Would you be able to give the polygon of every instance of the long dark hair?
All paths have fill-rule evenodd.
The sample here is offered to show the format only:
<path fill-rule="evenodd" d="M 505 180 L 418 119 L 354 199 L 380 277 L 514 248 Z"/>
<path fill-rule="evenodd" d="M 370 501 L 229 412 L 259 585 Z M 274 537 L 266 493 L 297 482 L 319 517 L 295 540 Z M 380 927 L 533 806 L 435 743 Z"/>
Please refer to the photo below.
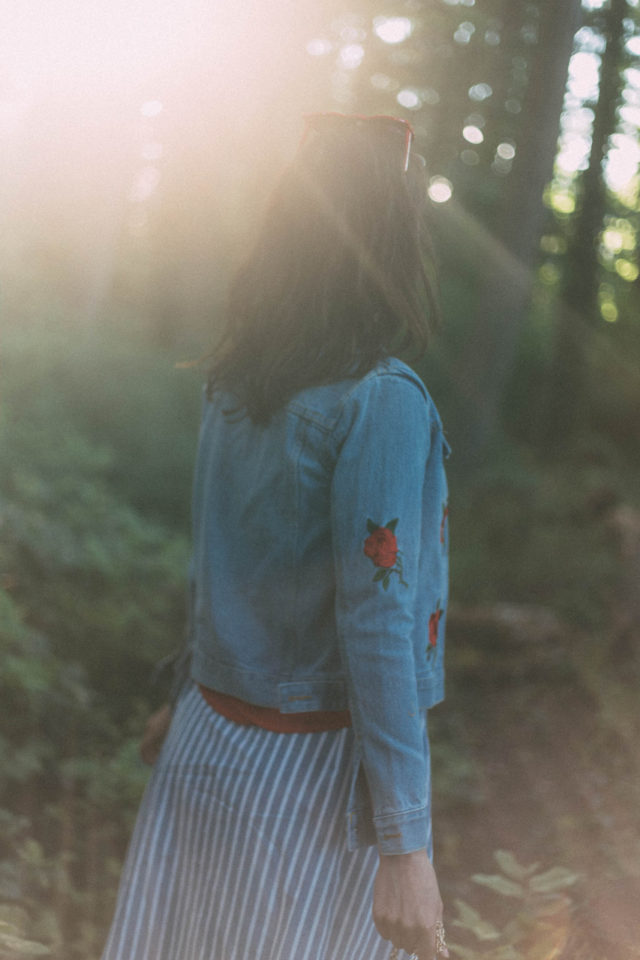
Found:
<path fill-rule="evenodd" d="M 208 396 L 219 390 L 230 391 L 238 401 L 234 409 L 248 414 L 254 422 L 264 423 L 297 392 L 305 387 L 363 375 L 384 358 L 393 355 L 412 360 L 422 356 L 440 316 L 429 271 L 433 260 L 425 226 L 426 186 L 422 158 L 414 155 L 405 174 L 396 151 L 385 147 L 384 138 L 362 124 L 312 137 L 301 149 L 273 192 L 258 240 L 231 285 L 224 329 L 208 368 Z"/>

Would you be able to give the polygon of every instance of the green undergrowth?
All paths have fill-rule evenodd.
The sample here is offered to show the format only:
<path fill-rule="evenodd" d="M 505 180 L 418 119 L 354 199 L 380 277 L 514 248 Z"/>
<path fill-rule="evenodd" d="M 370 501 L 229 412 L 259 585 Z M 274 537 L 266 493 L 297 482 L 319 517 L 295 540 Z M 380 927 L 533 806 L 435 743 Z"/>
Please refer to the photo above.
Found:
<path fill-rule="evenodd" d="M 548 463 L 526 448 L 514 446 L 498 452 L 471 478 L 453 475 L 451 484 L 452 598 L 460 606 L 512 603 L 546 607 L 570 624 L 585 630 L 606 630 L 621 569 L 621 548 L 611 522 L 612 512 L 620 503 L 639 507 L 633 470 L 613 454 L 588 452 L 578 447 L 568 452 L 566 458 Z"/>
<path fill-rule="evenodd" d="M 579 879 L 577 874 L 561 866 L 544 867 L 539 863 L 523 866 L 510 851 L 498 850 L 493 854 L 499 872 L 492 874 L 475 874 L 470 878 L 473 882 L 491 891 L 498 899 L 488 907 L 481 910 L 461 899 L 454 900 L 455 916 L 449 923 L 449 947 L 453 955 L 465 960 L 544 960 L 562 955 L 570 937 L 576 903 L 572 889 Z"/>
<path fill-rule="evenodd" d="M 0 541 L 0 826 L 0 957 L 44 955 L 44 947 L 57 960 L 98 958 L 112 909 L 122 857 L 148 772 L 137 755 L 140 731 L 152 705 L 164 695 L 150 681 L 156 661 L 183 641 L 185 614 L 185 575 L 188 552 L 187 524 L 173 514 L 176 491 L 188 499 L 193 423 L 187 428 L 169 383 L 174 372 L 166 360 L 155 358 L 155 389 L 142 405 L 143 386 L 135 378 L 136 358 L 118 349 L 84 353 L 53 335 L 37 345 L 16 340 L 5 351 L 6 376 L 0 425 L 0 510 L 2 530 Z M 151 457 L 150 430 L 169 434 Z M 143 379 L 150 376 L 151 359 L 139 356 Z M 151 506 L 143 511 L 138 503 L 147 488 Z M 119 441 L 128 426 L 131 434 L 126 443 Z M 155 425 L 144 420 L 153 408 Z M 136 450 L 136 470 L 128 469 Z M 106 430 L 111 415 L 118 423 Z"/>

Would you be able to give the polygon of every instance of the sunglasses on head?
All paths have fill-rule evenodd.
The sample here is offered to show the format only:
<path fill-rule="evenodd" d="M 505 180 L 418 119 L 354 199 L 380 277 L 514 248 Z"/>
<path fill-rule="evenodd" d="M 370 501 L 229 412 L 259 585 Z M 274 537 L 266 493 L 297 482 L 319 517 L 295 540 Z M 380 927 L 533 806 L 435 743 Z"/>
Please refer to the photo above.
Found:
<path fill-rule="evenodd" d="M 364 130 L 376 131 L 397 138 L 399 147 L 402 146 L 402 168 L 405 173 L 408 169 L 411 146 L 414 134 L 413 130 L 409 122 L 403 119 L 385 115 L 374 115 L 344 114 L 336 112 L 323 112 L 303 115 L 305 126 L 301 141 L 300 146 L 306 141 L 311 131 L 321 134 L 325 132 L 334 132 L 344 129 L 360 127 Z"/>

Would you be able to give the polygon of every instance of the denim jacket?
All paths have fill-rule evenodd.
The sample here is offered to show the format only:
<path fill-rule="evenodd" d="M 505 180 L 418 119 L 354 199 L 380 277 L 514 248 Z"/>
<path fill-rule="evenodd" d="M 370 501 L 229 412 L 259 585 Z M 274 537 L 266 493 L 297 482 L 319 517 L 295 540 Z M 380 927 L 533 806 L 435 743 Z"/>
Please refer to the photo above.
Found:
<path fill-rule="evenodd" d="M 350 708 L 356 751 L 347 827 L 349 846 L 377 843 L 381 853 L 402 853 L 425 847 L 428 827 L 428 779 L 424 711 L 443 698 L 443 646 L 448 593 L 447 489 L 442 458 L 449 453 L 440 418 L 423 382 L 407 365 L 392 357 L 362 378 L 304 389 L 264 426 L 256 425 L 247 417 L 225 417 L 223 411 L 234 405 L 234 399 L 221 393 L 204 402 L 193 494 L 193 554 L 190 573 L 190 619 L 191 678 L 218 691 L 286 713 Z"/>

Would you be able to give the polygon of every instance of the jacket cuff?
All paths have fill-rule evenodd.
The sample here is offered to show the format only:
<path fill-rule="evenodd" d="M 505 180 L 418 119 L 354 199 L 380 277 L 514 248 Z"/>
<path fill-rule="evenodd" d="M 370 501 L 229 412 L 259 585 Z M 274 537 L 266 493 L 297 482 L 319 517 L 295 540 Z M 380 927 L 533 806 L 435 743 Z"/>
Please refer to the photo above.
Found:
<path fill-rule="evenodd" d="M 413 852 L 428 847 L 429 819 L 429 813 L 428 808 L 425 807 L 403 813 L 374 818 L 378 850 L 381 855 L 393 855 Z"/>

